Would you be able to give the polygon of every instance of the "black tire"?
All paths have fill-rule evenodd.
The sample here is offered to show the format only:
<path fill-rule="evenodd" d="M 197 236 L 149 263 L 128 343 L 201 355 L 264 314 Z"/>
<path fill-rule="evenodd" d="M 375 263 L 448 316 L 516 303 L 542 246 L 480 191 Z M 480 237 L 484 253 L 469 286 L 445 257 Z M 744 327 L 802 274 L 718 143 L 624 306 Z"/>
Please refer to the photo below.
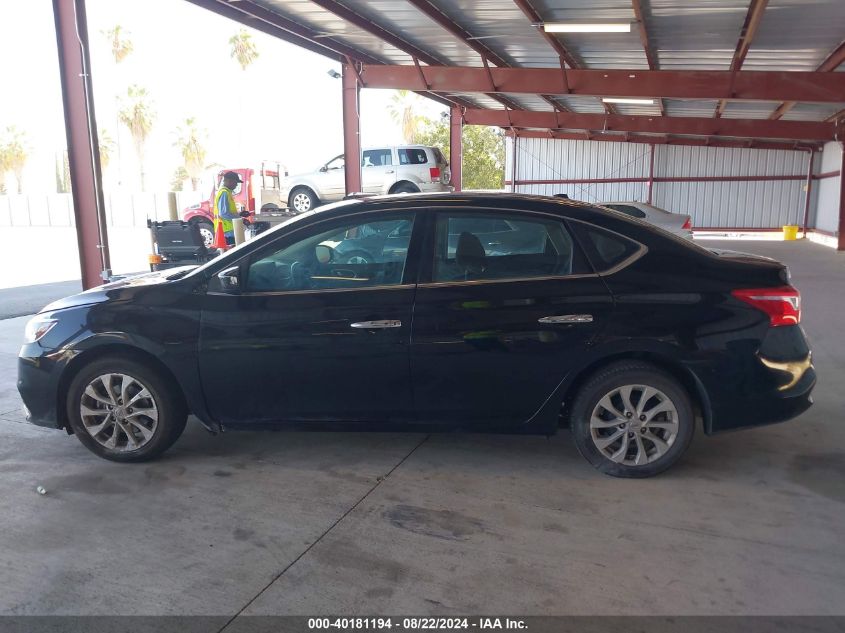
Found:
<path fill-rule="evenodd" d="M 280 207 L 274 203 L 267 203 L 260 208 L 261 213 L 268 212 L 276 212 L 280 211 Z"/>
<path fill-rule="evenodd" d="M 300 186 L 295 188 L 290 192 L 288 202 L 289 208 L 297 213 L 305 213 L 319 206 L 319 199 L 313 191 L 307 187 Z"/>
<path fill-rule="evenodd" d="M 579 453 L 601 472 L 615 477 L 642 478 L 659 474 L 673 465 L 685 452 L 694 434 L 695 417 L 691 399 L 685 388 L 672 376 L 651 364 L 638 361 L 623 361 L 606 366 L 590 377 L 580 389 L 573 402 L 569 419 L 574 440 Z M 609 409 L 597 408 L 604 397 L 620 387 L 628 394 L 628 402 L 636 408 L 645 408 L 644 414 L 661 407 L 660 395 L 667 397 L 677 414 L 674 436 L 670 438 L 670 428 L 676 413 L 657 413 L 652 420 L 644 421 L 624 406 L 619 394 L 613 396 L 610 403 L 625 416 L 614 416 Z M 640 454 L 640 446 L 644 447 L 645 459 L 653 460 L 643 464 L 617 462 L 599 448 L 595 442 L 603 443 L 620 432 L 622 437 L 603 449 L 614 454 L 619 459 L 636 459 Z M 649 387 L 663 393 L 647 399 L 640 407 L 640 401 L 647 392 L 640 387 Z M 601 411 L 597 424 L 613 425 L 606 428 L 591 428 L 591 421 L 594 411 Z M 633 392 L 624 390 L 625 386 L 635 386 Z M 647 427 L 651 423 L 665 428 Z"/>
<path fill-rule="evenodd" d="M 70 384 L 66 403 L 68 419 L 74 433 L 84 446 L 100 457 L 117 462 L 141 462 L 154 459 L 167 450 L 182 435 L 187 419 L 187 411 L 177 387 L 169 384 L 159 372 L 145 364 L 132 359 L 117 357 L 105 357 L 94 361 L 81 369 Z M 136 380 L 138 385 L 147 388 L 150 398 L 142 398 L 137 406 L 151 406 L 157 408 L 157 422 L 152 430 L 152 434 L 138 449 L 131 449 L 125 430 L 118 433 L 115 426 L 113 431 L 128 449 L 108 448 L 95 439 L 83 422 L 80 408 L 82 404 L 95 405 L 85 391 L 91 382 L 105 374 L 124 374 Z M 142 435 L 136 425 L 133 429 L 133 435 Z M 142 418 L 146 425 L 152 418 Z"/>
<path fill-rule="evenodd" d="M 204 220 L 196 221 L 194 223 L 198 228 L 206 248 L 213 248 L 214 240 L 214 227 L 212 223 Z"/>
<path fill-rule="evenodd" d="M 405 193 L 419 193 L 420 189 L 415 185 L 411 183 L 407 182 L 403 182 L 396 186 L 393 192 L 394 194 Z"/>

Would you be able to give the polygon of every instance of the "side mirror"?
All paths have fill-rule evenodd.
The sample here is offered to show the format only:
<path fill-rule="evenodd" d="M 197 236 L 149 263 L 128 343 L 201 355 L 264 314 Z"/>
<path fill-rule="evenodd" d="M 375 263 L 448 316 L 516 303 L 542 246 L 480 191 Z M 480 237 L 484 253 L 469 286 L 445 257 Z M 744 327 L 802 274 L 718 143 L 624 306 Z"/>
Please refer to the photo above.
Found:
<path fill-rule="evenodd" d="M 324 244 L 320 244 L 315 247 L 315 253 L 317 261 L 321 264 L 328 264 L 333 260 L 334 252 L 332 248 Z"/>
<path fill-rule="evenodd" d="M 325 165 L 321 167 L 319 171 L 322 172 L 327 172 L 328 170 L 328 169 L 327 165 Z"/>
<path fill-rule="evenodd" d="M 238 266 L 226 269 L 218 273 L 217 277 L 222 290 L 229 292 L 235 292 L 240 289 L 239 280 L 239 268 Z"/>

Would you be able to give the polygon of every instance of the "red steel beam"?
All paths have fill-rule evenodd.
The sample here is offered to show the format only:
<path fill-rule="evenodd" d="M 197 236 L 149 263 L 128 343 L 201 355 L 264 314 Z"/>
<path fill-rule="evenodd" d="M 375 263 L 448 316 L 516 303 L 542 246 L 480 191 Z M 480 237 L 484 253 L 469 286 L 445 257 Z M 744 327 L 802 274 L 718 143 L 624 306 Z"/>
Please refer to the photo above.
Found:
<path fill-rule="evenodd" d="M 845 119 L 845 109 L 841 110 L 824 120 L 827 122 L 835 122 L 841 119 Z"/>
<path fill-rule="evenodd" d="M 647 61 L 650 70 L 658 70 L 659 68 L 657 57 L 651 45 L 647 29 L 642 2 L 642 0 L 632 0 L 632 6 L 638 27 L 641 42 Z M 658 99 L 661 116 L 666 116 L 664 100 Z"/>
<path fill-rule="evenodd" d="M 110 265 L 105 207 L 101 185 L 101 172 L 93 98 L 88 41 L 87 21 L 84 0 L 53 0 L 53 6 L 68 151 L 74 215 L 83 288 L 88 289 L 103 283 L 110 272 Z"/>
<path fill-rule="evenodd" d="M 498 110 L 480 109 L 467 109 L 464 115 L 465 124 L 496 126 L 506 128 L 534 128 L 614 131 L 619 132 L 757 138 L 827 141 L 834 140 L 835 124 L 820 122 L 698 118 L 694 117 L 659 117 L 611 115 L 587 113 L 561 113 L 530 111 L 503 112 Z"/>
<path fill-rule="evenodd" d="M 843 40 L 825 59 L 816 70 L 816 72 L 832 72 L 842 64 L 845 63 L 845 40 Z M 799 100 L 812 101 L 814 99 L 795 99 L 797 100 L 786 101 L 780 104 L 770 116 L 769 118 L 773 120 L 779 119 L 793 108 Z"/>
<path fill-rule="evenodd" d="M 473 38 L 471 34 L 459 25 L 428 0 L 407 0 L 417 9 L 481 56 L 483 60 L 487 60 L 500 67 L 511 66 L 508 62 L 497 53 L 477 40 Z M 496 93 L 501 92 L 496 86 L 494 90 L 489 92 L 489 80 L 488 89 L 483 91 L 489 96 L 508 108 L 513 109 L 520 109 L 519 105 L 506 97 Z"/>
<path fill-rule="evenodd" d="M 658 144 L 705 147 L 719 147 L 787 150 L 794 151 L 805 150 L 811 147 L 818 148 L 818 144 L 793 142 L 782 142 L 753 139 L 744 140 L 734 139 L 683 137 L 666 136 L 658 137 L 651 135 L 625 135 L 602 133 L 591 133 L 588 139 L 583 132 L 564 132 L 549 130 L 519 130 L 517 134 L 519 138 L 534 138 L 570 140 L 591 140 L 605 142 L 621 142 L 647 144 Z M 825 173 L 816 177 L 826 177 Z"/>
<path fill-rule="evenodd" d="M 549 33 L 539 26 L 539 32 L 555 51 L 559 57 L 563 59 L 570 68 L 581 68 L 583 65 L 579 59 L 564 46 L 560 39 Z M 542 25 L 544 21 L 528 0 L 514 0 L 515 4 L 526 16 L 532 25 Z"/>
<path fill-rule="evenodd" d="M 398 36 L 345 6 L 334 0 L 310 0 L 315 4 L 356 27 L 375 36 L 419 61 L 429 65 L 442 65 L 443 61 Z M 424 86 L 419 93 L 449 107 L 455 104 L 471 107 L 470 103 L 462 99 L 431 92 Z"/>
<path fill-rule="evenodd" d="M 578 179 L 531 179 L 517 180 L 517 185 L 552 184 L 591 184 L 648 183 L 652 182 L 659 183 L 723 182 L 754 182 L 777 181 L 798 181 L 805 180 L 806 176 L 800 174 L 794 175 L 748 176 L 726 176 L 654 177 L 653 180 L 647 177 L 590 178 Z"/>
<path fill-rule="evenodd" d="M 556 36 L 547 32 L 540 26 L 544 21 L 540 15 L 528 0 L 514 0 L 515 4 L 524 14 L 532 25 L 538 25 L 539 32 L 556 53 L 561 61 L 561 66 L 565 64 L 571 68 L 582 68 L 583 64 L 572 52 L 568 50 L 561 40 Z M 554 106 L 556 110 L 563 111 L 569 111 L 568 107 L 561 110 L 555 102 L 551 101 L 549 97 L 545 95 L 540 95 Z M 606 112 L 613 114 L 616 110 L 609 104 L 603 104 Z"/>
<path fill-rule="evenodd" d="M 769 0 L 751 0 L 740 34 L 730 68 L 731 72 L 736 72 L 740 70 L 744 61 L 762 18 Z M 726 100 L 720 100 L 717 106 L 714 116 L 720 118 L 727 104 Z"/>
<path fill-rule="evenodd" d="M 463 115 L 460 107 L 453 107 L 450 112 L 450 160 L 451 182 L 456 192 L 462 191 L 462 141 Z"/>
<path fill-rule="evenodd" d="M 360 128 L 360 117 L 359 113 L 360 99 L 360 87 L 355 69 L 348 64 L 344 64 L 342 68 L 342 98 L 345 172 L 345 191 L 347 195 L 362 192 Z"/>
<path fill-rule="evenodd" d="M 499 92 L 518 94 L 536 94 L 563 95 L 615 96 L 653 98 L 778 100 L 795 98 L 802 101 L 845 102 L 845 73 L 766 71 L 699 71 L 580 69 L 567 69 L 565 78 L 560 68 L 482 68 L 429 66 L 425 68 L 426 77 L 432 91 L 489 93 L 491 76 Z M 395 65 L 365 65 L 363 74 L 368 88 L 418 89 L 419 77 L 415 66 Z"/>

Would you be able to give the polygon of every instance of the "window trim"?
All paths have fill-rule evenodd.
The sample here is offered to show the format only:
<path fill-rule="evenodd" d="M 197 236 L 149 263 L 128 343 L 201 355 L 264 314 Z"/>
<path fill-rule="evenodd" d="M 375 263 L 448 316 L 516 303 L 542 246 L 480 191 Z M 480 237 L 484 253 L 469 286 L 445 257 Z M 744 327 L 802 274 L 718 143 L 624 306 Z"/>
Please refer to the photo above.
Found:
<path fill-rule="evenodd" d="M 429 226 L 423 246 L 423 254 L 418 287 L 427 288 L 502 283 L 561 280 L 598 277 L 599 275 L 574 232 L 568 226 L 569 218 L 547 212 L 494 207 L 478 207 L 451 206 L 447 207 L 431 207 Z M 534 219 L 543 218 L 562 223 L 566 232 L 570 235 L 574 247 L 578 248 L 589 266 L 594 272 L 563 275 L 552 275 L 495 279 L 434 281 L 434 277 L 436 253 L 436 230 L 438 215 L 453 213 L 462 214 L 482 214 L 491 212 L 495 215 L 506 215 L 523 216 Z"/>

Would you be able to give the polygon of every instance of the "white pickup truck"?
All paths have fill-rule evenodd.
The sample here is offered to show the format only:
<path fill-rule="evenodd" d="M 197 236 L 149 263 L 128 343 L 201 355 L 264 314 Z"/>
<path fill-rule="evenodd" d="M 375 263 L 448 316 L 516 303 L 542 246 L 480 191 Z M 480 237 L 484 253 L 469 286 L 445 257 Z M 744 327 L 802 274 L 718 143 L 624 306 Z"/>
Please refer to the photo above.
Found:
<path fill-rule="evenodd" d="M 446 160 L 439 148 L 419 145 L 405 145 L 401 146 L 365 148 L 362 152 L 362 194 L 383 194 L 446 191 L 450 191 L 451 174 Z M 308 211 L 324 203 L 340 200 L 345 196 L 345 170 L 344 157 L 342 154 L 330 160 L 316 171 L 286 177 L 282 184 L 282 196 L 286 196 L 290 209 L 299 212 Z"/>

